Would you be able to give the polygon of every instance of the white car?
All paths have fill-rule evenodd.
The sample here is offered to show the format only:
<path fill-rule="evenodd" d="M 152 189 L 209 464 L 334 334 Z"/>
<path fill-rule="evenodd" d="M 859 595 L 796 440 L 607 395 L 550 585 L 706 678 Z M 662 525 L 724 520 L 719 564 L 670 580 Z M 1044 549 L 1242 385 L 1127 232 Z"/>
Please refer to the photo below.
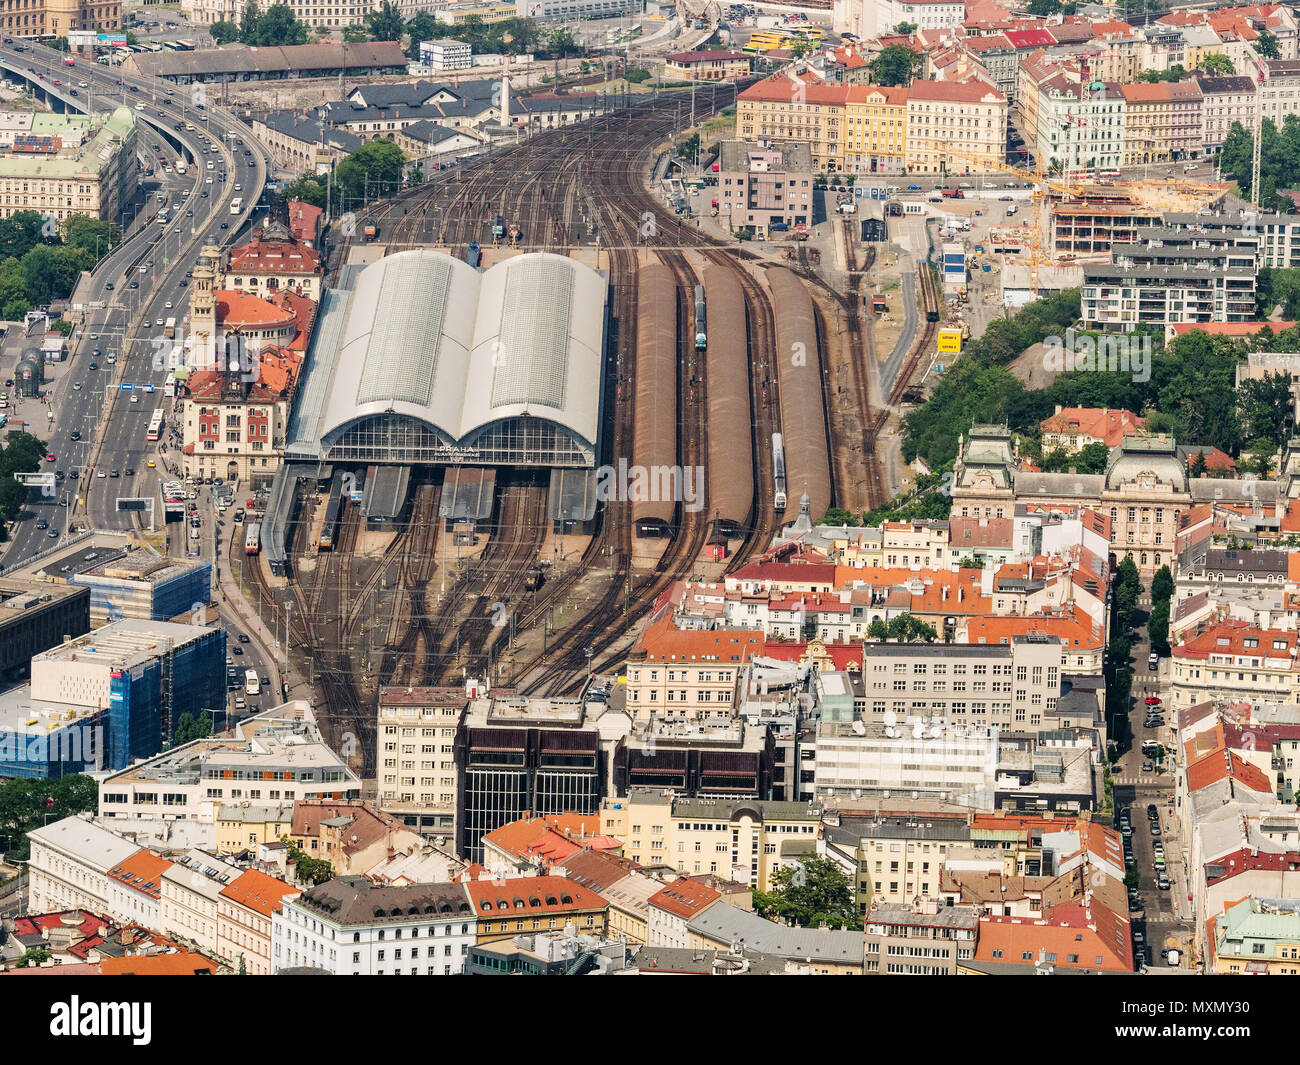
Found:
<path fill-rule="evenodd" d="M 130 399 L 130 403 L 134 404 L 138 404 L 140 402 L 139 395 L 133 392 Z"/>
<path fill-rule="evenodd" d="M 198 540 L 201 536 L 201 531 L 197 528 L 192 528 L 190 532 L 190 538 L 193 540 Z"/>

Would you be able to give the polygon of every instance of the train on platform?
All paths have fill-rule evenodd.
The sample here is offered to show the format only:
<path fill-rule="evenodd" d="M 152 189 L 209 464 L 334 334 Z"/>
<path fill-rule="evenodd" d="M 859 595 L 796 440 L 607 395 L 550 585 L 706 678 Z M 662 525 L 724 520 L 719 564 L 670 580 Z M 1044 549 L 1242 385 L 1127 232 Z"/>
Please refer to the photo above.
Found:
<path fill-rule="evenodd" d="M 703 285 L 696 285 L 694 290 L 695 298 L 695 347 L 697 351 L 707 350 L 707 313 L 705 290 Z"/>

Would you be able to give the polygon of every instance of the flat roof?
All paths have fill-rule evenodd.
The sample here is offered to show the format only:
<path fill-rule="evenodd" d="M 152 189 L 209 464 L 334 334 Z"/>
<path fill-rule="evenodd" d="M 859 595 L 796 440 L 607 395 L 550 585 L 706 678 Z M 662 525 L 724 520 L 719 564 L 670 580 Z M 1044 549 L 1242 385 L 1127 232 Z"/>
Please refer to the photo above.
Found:
<path fill-rule="evenodd" d="M 444 519 L 481 522 L 491 517 L 494 502 L 496 470 L 490 467 L 451 467 L 446 469 L 438 506 L 439 517 Z"/>
<path fill-rule="evenodd" d="M 363 516 L 372 520 L 392 520 L 402 513 L 406 501 L 411 470 L 409 466 L 379 466 L 375 475 L 365 487 Z"/>

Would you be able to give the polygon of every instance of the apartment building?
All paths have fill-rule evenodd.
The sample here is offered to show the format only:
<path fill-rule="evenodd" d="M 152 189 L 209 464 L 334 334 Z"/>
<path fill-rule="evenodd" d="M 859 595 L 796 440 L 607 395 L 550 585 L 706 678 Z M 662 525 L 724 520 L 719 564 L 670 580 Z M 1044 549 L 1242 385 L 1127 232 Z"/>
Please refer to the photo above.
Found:
<path fill-rule="evenodd" d="M 1204 154 L 1209 155 L 1220 148 L 1234 123 L 1239 123 L 1248 131 L 1253 130 L 1258 99 L 1256 83 L 1248 76 L 1217 76 L 1197 75 L 1194 80 L 1202 95 L 1202 125 L 1200 140 Z"/>
<path fill-rule="evenodd" d="M 864 917 L 866 973 L 890 975 L 956 975 L 960 964 L 974 958 L 979 920 L 977 907 L 942 905 L 937 898 L 926 898 L 913 905 L 884 903 L 874 904 Z"/>
<path fill-rule="evenodd" d="M 458 782 L 455 754 L 456 737 L 469 703 L 465 689 L 456 687 L 405 687 L 385 686 L 379 692 L 376 735 L 379 782 L 378 799 L 381 808 L 422 833 L 455 838 Z"/>
<path fill-rule="evenodd" d="M 938 897 L 941 873 L 949 850 L 970 846 L 971 833 L 966 812 L 952 806 L 912 802 L 919 810 L 914 814 L 853 817 L 847 814 L 829 819 L 818 851 L 839 861 L 852 878 L 859 913 L 864 916 L 875 905 L 911 906 L 916 897 Z"/>
<path fill-rule="evenodd" d="M 308 967 L 338 975 L 461 975 L 469 951 L 476 941 L 477 921 L 466 885 L 455 883 L 427 883 L 381 886 L 361 876 L 341 876 L 285 899 L 282 908 L 272 916 L 272 965 L 275 972 L 288 968 Z"/>
<path fill-rule="evenodd" d="M 861 931 L 839 931 L 826 928 L 797 928 L 769 920 L 720 900 L 707 908 L 689 921 L 690 947 L 693 951 L 730 950 L 734 944 L 743 944 L 745 950 L 799 965 L 798 972 L 807 975 L 861 975 L 864 967 L 864 937 Z"/>
<path fill-rule="evenodd" d="M 294 804 L 292 822 L 287 834 L 292 844 L 310 857 L 327 861 L 335 873 L 342 875 L 367 872 L 398 852 L 411 853 L 421 848 L 422 836 L 403 825 L 401 821 L 363 801 L 326 802 L 300 800 Z"/>
<path fill-rule="evenodd" d="M 381 10 L 381 0 L 286 0 L 295 19 L 313 27 L 346 27 L 363 23 L 366 15 Z M 181 12 L 187 19 L 202 25 L 208 25 L 220 21 L 238 22 L 243 9 L 238 0 L 185 0 L 181 5 Z M 393 6 L 404 20 L 408 20 L 423 6 L 413 0 L 395 0 Z M 507 6 L 513 16 L 514 3 Z"/>
<path fill-rule="evenodd" d="M 1067 172 L 1082 169 L 1117 169 L 1123 165 L 1126 130 L 1126 101 L 1120 86 L 1113 82 L 1080 83 L 1079 73 L 1064 69 L 1038 82 L 1036 157 L 1044 167 L 1054 163 Z M 1026 93 L 1034 91 L 1033 87 L 1026 87 Z"/>
<path fill-rule="evenodd" d="M 1175 709 L 1197 705 L 1212 700 L 1247 700 L 1271 703 L 1300 703 L 1296 665 L 1297 635 L 1294 630 L 1266 630 L 1244 622 L 1224 621 L 1172 648 L 1172 704 Z"/>
<path fill-rule="evenodd" d="M 953 0 L 883 0 L 877 5 L 875 34 L 884 35 L 893 32 L 900 23 L 911 24 L 922 30 L 954 29 L 961 26 L 966 17 L 965 4 Z"/>
<path fill-rule="evenodd" d="M 668 613 L 648 623 L 629 654 L 626 676 L 627 708 L 632 717 L 644 717 L 652 712 L 696 719 L 730 720 L 732 696 L 740 670 L 764 649 L 764 633 L 750 629 L 679 630 Z"/>
<path fill-rule="evenodd" d="M 472 64 L 471 45 L 467 42 L 451 39 L 438 39 L 419 43 L 420 63 L 436 71 L 469 69 Z"/>
<path fill-rule="evenodd" d="M 1259 110 L 1261 119 L 1270 119 L 1280 131 L 1286 114 L 1300 114 L 1300 59 L 1267 60 L 1263 65 L 1256 95 L 1256 104 Z M 1242 123 L 1248 130 L 1252 127 Z"/>
<path fill-rule="evenodd" d="M 1133 83 L 1119 86 L 1125 102 L 1125 149 L 1123 165 L 1132 166 L 1170 161 L 1173 157 L 1175 99 L 1170 83 Z"/>
<path fill-rule="evenodd" d="M 782 75 L 766 79 L 744 90 L 737 99 L 737 137 L 743 141 L 767 140 L 807 144 L 813 171 L 819 173 L 844 170 L 846 117 L 845 104 L 850 86 L 806 82 Z"/>
<path fill-rule="evenodd" d="M 1005 158 L 1008 110 L 1006 96 L 987 83 L 972 79 L 968 83 L 915 81 L 908 89 L 905 158 L 907 172 L 913 174 L 942 174 L 957 171 L 981 172 L 984 162 L 1002 163 Z"/>
<path fill-rule="evenodd" d="M 199 849 L 191 849 L 178 857 L 161 875 L 161 931 L 168 935 L 181 938 L 206 951 L 216 952 L 218 941 L 218 913 L 221 891 L 243 873 L 243 869 L 214 853 Z"/>
<path fill-rule="evenodd" d="M 1247 898 L 1227 908 L 1218 916 L 1211 919 L 1212 948 L 1207 971 L 1217 974 L 1256 975 L 1300 975 L 1300 908 L 1294 900 L 1264 900 Z"/>
<path fill-rule="evenodd" d="M 882 87 L 867 84 L 853 87 L 846 95 L 844 138 L 845 168 L 848 172 L 859 174 L 902 175 L 905 171 L 908 90 L 901 87 Z"/>
<path fill-rule="evenodd" d="M 33 210 L 54 216 L 60 222 L 78 213 L 105 220 L 115 219 L 137 192 L 140 171 L 137 155 L 137 125 L 133 111 L 121 106 L 109 114 L 87 115 L 27 114 L 16 117 L 29 131 L 17 135 L 10 149 L 0 153 L 0 217 L 8 217 L 17 211 Z"/>
<path fill-rule="evenodd" d="M 680 877 L 666 885 L 648 900 L 648 945 L 684 949 L 689 946 L 690 938 L 688 922 L 722 897 L 722 893 L 701 880 Z"/>
<path fill-rule="evenodd" d="M 300 894 L 298 888 L 259 870 L 249 869 L 221 888 L 217 900 L 217 954 L 229 959 L 249 975 L 272 975 L 272 922 L 274 915 L 281 910 L 284 900 Z"/>
<path fill-rule="evenodd" d="M 562 930 L 569 923 L 577 932 L 598 935 L 606 935 L 608 903 L 597 894 L 563 877 L 547 875 L 496 880 L 484 879 L 467 882 L 464 886 L 478 920 L 475 930 L 477 944 L 499 941 L 524 933 Z"/>
<path fill-rule="evenodd" d="M 714 874 L 767 892 L 777 871 L 809 851 L 818 836 L 822 806 L 814 803 L 687 797 L 649 788 L 630 788 L 625 797 L 605 799 L 600 811 L 600 834 L 625 841 L 624 856 L 642 866 L 671 866 L 684 876 Z"/>
<path fill-rule="evenodd" d="M 862 672 L 866 710 L 861 719 L 867 723 L 901 723 L 909 717 L 938 719 L 983 727 L 993 726 L 1004 731 L 1031 731 L 1054 726 L 1062 682 L 1063 649 L 1059 640 L 1029 635 L 1012 637 L 1008 644 L 986 645 L 947 644 L 941 650 L 922 644 L 865 642 Z"/>
<path fill-rule="evenodd" d="M 1228 249 L 1204 249 L 1181 255 L 1157 248 L 1116 244 L 1112 246 L 1113 263 L 1083 265 L 1082 310 L 1084 328 L 1111 331 L 1130 331 L 1139 326 L 1165 327 L 1178 323 L 1247 322 L 1254 317 L 1256 264 L 1254 254 Z"/>
<path fill-rule="evenodd" d="M 253 133 L 264 146 L 275 163 L 300 175 L 323 173 L 365 143 L 364 139 L 346 129 L 335 127 L 294 111 L 273 111 L 252 121 Z"/>

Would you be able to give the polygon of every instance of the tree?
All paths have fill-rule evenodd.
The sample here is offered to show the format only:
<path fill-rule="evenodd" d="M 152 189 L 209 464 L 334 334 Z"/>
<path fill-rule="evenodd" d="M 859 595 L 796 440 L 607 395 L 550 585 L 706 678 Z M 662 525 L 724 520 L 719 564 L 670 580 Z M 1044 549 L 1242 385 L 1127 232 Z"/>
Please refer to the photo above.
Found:
<path fill-rule="evenodd" d="M 305 175 L 286 187 L 284 191 L 288 200 L 298 200 L 319 208 L 325 207 L 327 185 L 324 179 L 316 175 Z"/>
<path fill-rule="evenodd" d="M 7 859 L 26 860 L 30 854 L 26 833 L 50 821 L 61 819 L 83 812 L 95 812 L 98 802 L 98 787 L 95 780 L 83 774 L 73 774 L 55 779 L 31 779 L 17 778 L 0 782 L 0 837 L 4 842 Z"/>
<path fill-rule="evenodd" d="M 1203 477 L 1206 475 L 1207 463 L 1205 453 L 1197 451 L 1190 465 L 1190 474 L 1194 477 Z"/>
<path fill-rule="evenodd" d="M 553 55 L 557 54 L 565 56 L 580 50 L 573 36 L 567 29 L 558 28 L 551 31 L 546 37 L 546 50 Z"/>
<path fill-rule="evenodd" d="M 222 45 L 234 42 L 239 39 L 240 31 L 238 25 L 232 21 L 224 20 L 210 24 L 209 31 L 216 45 Z"/>
<path fill-rule="evenodd" d="M 1060 0 L 1030 0 L 1028 7 L 1029 14 L 1039 17 L 1044 17 L 1058 13 L 1062 7 Z"/>
<path fill-rule="evenodd" d="M 365 27 L 361 25 L 354 24 L 344 28 L 343 33 L 343 40 L 348 43 L 362 43 L 371 39 Z"/>
<path fill-rule="evenodd" d="M 373 199 L 396 192 L 403 186 L 403 170 L 406 154 L 391 141 L 380 138 L 371 141 L 349 154 L 336 168 L 334 178 L 335 201 L 345 210 L 361 206 Z"/>
<path fill-rule="evenodd" d="M 16 963 L 16 968 L 38 967 L 52 958 L 52 951 L 41 948 L 33 948 L 26 950 Z"/>
<path fill-rule="evenodd" d="M 406 30 L 410 38 L 406 51 L 408 58 L 419 59 L 419 42 L 432 40 L 440 36 L 446 28 L 440 25 L 430 12 L 422 10 L 416 12 L 407 23 Z"/>
<path fill-rule="evenodd" d="M 1174 592 L 1174 582 L 1168 565 L 1162 565 L 1153 577 L 1151 588 L 1152 599 L 1153 603 L 1169 600 Z"/>
<path fill-rule="evenodd" d="M 273 4 L 260 14 L 255 0 L 251 0 L 245 9 L 240 36 L 241 41 L 252 46 L 269 47 L 305 44 L 308 37 L 307 26 L 295 19 L 292 8 L 286 4 Z"/>
<path fill-rule="evenodd" d="M 1279 371 L 1267 374 L 1263 378 L 1243 380 L 1237 391 L 1237 408 L 1241 418 L 1241 428 L 1244 435 L 1271 442 L 1276 448 L 1284 445 L 1294 429 L 1294 405 L 1291 395 L 1290 374 Z"/>
<path fill-rule="evenodd" d="M 404 30 L 404 24 L 402 16 L 391 0 L 384 0 L 379 10 L 369 11 L 365 16 L 365 25 L 372 41 L 401 41 Z"/>
<path fill-rule="evenodd" d="M 1201 58 L 1199 66 L 1208 72 L 1224 76 L 1235 76 L 1235 66 L 1229 57 L 1221 53 L 1209 53 Z"/>
<path fill-rule="evenodd" d="M 869 639 L 894 640 L 900 643 L 922 641 L 928 643 L 934 642 L 938 635 L 934 628 L 909 613 L 903 613 L 886 622 L 876 618 L 870 625 L 868 631 Z"/>
<path fill-rule="evenodd" d="M 1170 601 L 1166 599 L 1153 605 L 1148 620 L 1148 634 L 1152 651 L 1166 657 L 1169 653 L 1168 631 L 1170 607 Z"/>
<path fill-rule="evenodd" d="M 884 86 L 906 86 L 923 71 L 924 58 L 911 48 L 902 44 L 893 44 L 886 47 L 870 62 L 869 67 L 872 83 Z"/>
<path fill-rule="evenodd" d="M 805 58 L 807 55 L 816 50 L 814 45 L 811 40 L 803 36 L 798 36 L 789 43 L 789 49 L 793 59 L 798 60 Z"/>
<path fill-rule="evenodd" d="M 918 25 L 912 22 L 902 21 L 895 26 L 893 32 L 898 35 L 909 36 L 917 31 Z"/>
<path fill-rule="evenodd" d="M 771 877 L 771 891 L 753 890 L 754 911 L 761 916 L 799 927 L 811 928 L 824 926 L 838 929 L 859 930 L 863 927 L 855 903 L 852 883 L 841 867 L 833 860 L 809 855 L 802 857 L 797 866 L 783 866 Z"/>
<path fill-rule="evenodd" d="M 198 739 L 206 738 L 212 734 L 212 725 L 211 718 L 206 714 L 201 713 L 197 719 L 187 711 L 182 713 L 174 726 L 173 737 L 173 746 L 180 746 Z"/>
<path fill-rule="evenodd" d="M 1256 52 L 1265 59 L 1277 60 L 1281 58 L 1279 40 L 1266 29 L 1261 31 L 1254 45 Z"/>
<path fill-rule="evenodd" d="M 246 44 L 256 44 L 255 37 L 257 26 L 260 16 L 260 10 L 256 0 L 248 0 L 243 10 L 239 26 L 239 40 Z"/>
<path fill-rule="evenodd" d="M 975 558 L 971 556 L 963 556 L 959 563 L 959 569 L 972 569 L 981 568 Z"/>
<path fill-rule="evenodd" d="M 310 884 L 320 884 L 332 879 L 334 874 L 331 863 L 322 859 L 312 858 L 296 846 L 288 836 L 281 838 L 287 847 L 289 861 L 294 864 L 296 877 L 299 883 Z"/>
<path fill-rule="evenodd" d="M 640 84 L 651 79 L 652 74 L 648 71 L 643 69 L 636 68 L 626 71 L 624 76 L 625 80 L 631 84 Z"/>

